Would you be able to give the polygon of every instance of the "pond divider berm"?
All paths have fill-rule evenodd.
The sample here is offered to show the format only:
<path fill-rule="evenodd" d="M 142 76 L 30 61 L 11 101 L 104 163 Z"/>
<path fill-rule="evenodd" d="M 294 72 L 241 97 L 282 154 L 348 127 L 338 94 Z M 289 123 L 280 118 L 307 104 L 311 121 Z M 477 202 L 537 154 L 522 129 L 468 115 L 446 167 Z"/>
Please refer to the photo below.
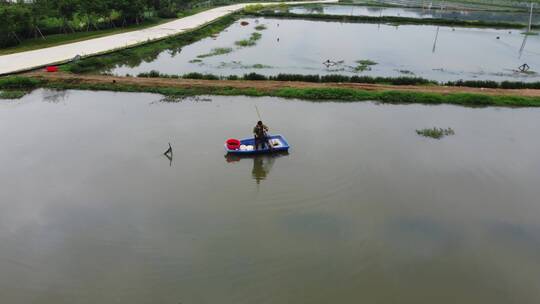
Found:
<path fill-rule="evenodd" d="M 79 75 L 63 73 L 51 73 L 35 72 L 20 76 L 10 77 L 0 79 L 0 90 L 29 91 L 36 88 L 97 90 L 132 92 L 146 92 L 162 94 L 166 96 L 183 97 L 201 95 L 226 95 L 269 96 L 320 101 L 352 102 L 359 101 L 374 101 L 386 103 L 409 104 L 413 103 L 428 104 L 452 104 L 470 106 L 540 107 L 540 90 L 533 90 L 457 87 L 434 85 L 397 85 L 354 83 L 319 83 L 294 81 L 244 80 L 212 80 L 190 79 L 122 77 L 99 75 Z"/>

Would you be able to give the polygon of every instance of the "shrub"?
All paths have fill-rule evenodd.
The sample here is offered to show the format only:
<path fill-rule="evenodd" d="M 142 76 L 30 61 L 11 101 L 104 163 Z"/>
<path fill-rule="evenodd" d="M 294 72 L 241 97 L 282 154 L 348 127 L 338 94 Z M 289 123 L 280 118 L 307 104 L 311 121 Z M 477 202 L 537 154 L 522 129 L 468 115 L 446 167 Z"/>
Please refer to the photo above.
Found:
<path fill-rule="evenodd" d="M 269 79 L 265 76 L 260 74 L 254 73 L 250 73 L 248 74 L 244 74 L 243 79 L 246 80 L 266 80 Z"/>
<path fill-rule="evenodd" d="M 32 78 L 25 77 L 19 76 L 9 76 L 11 77 L 0 78 L 0 89 L 31 89 L 37 87 L 41 82 L 42 81 Z"/>

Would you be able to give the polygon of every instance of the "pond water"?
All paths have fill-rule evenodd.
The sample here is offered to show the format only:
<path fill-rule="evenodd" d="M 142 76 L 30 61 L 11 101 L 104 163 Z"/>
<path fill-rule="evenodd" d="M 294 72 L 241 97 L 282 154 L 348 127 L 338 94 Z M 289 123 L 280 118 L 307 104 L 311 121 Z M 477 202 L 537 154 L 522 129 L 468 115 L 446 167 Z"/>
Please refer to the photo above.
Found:
<path fill-rule="evenodd" d="M 282 73 L 305 74 L 336 74 L 382 76 L 417 76 L 440 81 L 464 79 L 477 79 L 527 81 L 540 81 L 539 74 L 515 72 L 525 62 L 531 67 L 531 72 L 540 70 L 540 36 L 524 36 L 517 30 L 505 30 L 408 25 L 394 26 L 390 25 L 271 19 L 260 18 L 241 20 L 249 22 L 248 26 L 242 26 L 239 20 L 216 37 L 203 39 L 180 50 L 165 50 L 158 55 L 136 63 L 132 61 L 120 64 L 109 72 L 121 75 L 129 74 L 133 75 L 154 70 L 168 74 L 186 74 L 190 72 L 209 73 L 223 75 L 241 75 L 252 72 L 269 75 Z M 263 35 L 252 47 L 237 47 L 234 42 L 249 38 L 254 31 Z M 201 58 L 197 56 L 211 53 L 215 48 L 232 48 L 229 53 Z M 358 60 L 369 60 L 378 64 L 361 66 Z M 255 26 L 264 25 L 266 30 L 256 31 Z"/>
<path fill-rule="evenodd" d="M 433 18 L 465 20 L 475 20 L 497 22 L 512 22 L 524 24 L 528 24 L 530 15 L 526 12 L 505 12 L 483 11 L 432 9 L 410 8 L 396 8 L 368 6 L 346 5 L 311 5 L 309 6 L 297 6 L 289 8 L 289 12 L 300 14 L 316 14 L 339 15 L 362 16 L 372 16 L 376 17 L 391 16 L 418 18 Z M 540 23 L 540 17 L 536 17 L 536 21 L 533 17 L 533 23 Z"/>
<path fill-rule="evenodd" d="M 0 184 L 0 302 L 5 303 L 313 303 L 538 303 L 540 299 L 540 190 L 537 183 L 540 177 L 539 109 L 469 108 L 452 106 L 384 105 L 369 103 L 310 102 L 272 98 L 226 97 L 209 96 L 172 103 L 162 102 L 160 95 L 125 93 L 38 90 L 19 101 L 0 101 Z M 255 104 L 272 132 L 285 134 L 292 147 L 290 154 L 277 157 L 233 159 L 224 157 L 223 143 L 226 138 L 248 136 L 256 119 Z M 453 128 L 457 134 L 438 140 L 417 136 L 415 129 L 434 126 Z M 162 155 L 170 142 L 174 150 L 172 162 Z"/>

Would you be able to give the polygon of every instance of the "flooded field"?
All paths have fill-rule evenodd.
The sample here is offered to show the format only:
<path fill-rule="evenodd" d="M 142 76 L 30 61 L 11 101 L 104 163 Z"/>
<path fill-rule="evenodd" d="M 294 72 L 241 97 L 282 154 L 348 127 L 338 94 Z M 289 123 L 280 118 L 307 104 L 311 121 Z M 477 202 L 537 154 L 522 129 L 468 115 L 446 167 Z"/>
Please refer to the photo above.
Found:
<path fill-rule="evenodd" d="M 217 36 L 199 41 L 179 50 L 166 50 L 157 55 L 138 62 L 131 60 L 109 71 L 121 75 L 129 74 L 133 75 L 154 70 L 168 74 L 184 74 L 192 72 L 209 73 L 221 75 L 241 75 L 252 72 L 269 75 L 284 73 L 307 74 L 336 74 L 382 76 L 417 76 L 440 81 L 464 79 L 531 81 L 540 81 L 537 71 L 540 71 L 540 36 L 524 36 L 517 30 L 505 30 L 408 25 L 396 26 L 380 24 L 367 24 L 257 18 L 241 20 L 250 23 L 244 27 L 239 20 Z M 528 73 L 520 73 L 516 71 L 525 62 L 532 68 Z"/>
<path fill-rule="evenodd" d="M 3 186 L 0 195 L 0 303 L 31 303 L 353 303 L 540 303 L 540 188 L 539 109 L 469 108 L 452 106 L 384 105 L 369 103 L 310 102 L 272 98 L 225 97 L 206 96 L 172 103 L 161 101 L 161 95 L 124 93 L 38 90 L 18 101 L 0 101 L 0 182 Z M 248 136 L 256 119 L 255 103 L 273 133 L 283 133 L 293 147 L 287 156 L 236 159 L 224 157 L 223 142 L 226 138 Z M 457 134 L 438 140 L 418 136 L 414 130 L 433 126 L 453 128 Z M 170 141 L 175 152 L 171 163 L 162 154 Z"/>
<path fill-rule="evenodd" d="M 523 24 L 528 24 L 530 15 L 526 12 L 479 11 L 459 10 L 451 10 L 432 8 L 434 9 L 410 8 L 398 8 L 367 6 L 345 5 L 311 5 L 309 6 L 297 6 L 289 8 L 289 12 L 300 14 L 320 14 L 352 16 L 371 16 L 378 17 L 389 16 L 419 18 L 437 18 L 455 20 L 473 20 L 499 22 L 513 22 Z M 534 25 L 540 23 L 540 16 L 533 20 Z"/>

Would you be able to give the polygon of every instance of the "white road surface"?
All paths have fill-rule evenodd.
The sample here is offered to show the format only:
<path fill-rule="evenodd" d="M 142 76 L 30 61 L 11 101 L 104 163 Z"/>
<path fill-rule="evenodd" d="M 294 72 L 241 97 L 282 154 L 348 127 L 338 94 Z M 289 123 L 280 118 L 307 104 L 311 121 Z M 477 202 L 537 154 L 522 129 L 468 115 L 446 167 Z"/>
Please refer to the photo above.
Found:
<path fill-rule="evenodd" d="M 78 55 L 83 57 L 101 54 L 161 39 L 199 28 L 219 18 L 240 10 L 246 6 L 254 3 L 244 3 L 220 7 L 212 9 L 190 16 L 178 19 L 174 21 L 145 29 L 118 34 L 72 43 L 57 46 L 35 50 L 0 56 L 0 75 L 2 75 L 25 71 L 42 67 L 49 65 L 68 62 Z M 324 0 L 320 1 L 301 2 L 304 3 L 326 3 L 337 2 L 337 0 Z M 277 4 L 275 3 L 260 3 L 264 5 Z M 299 2 L 283 2 L 287 4 L 297 3 Z"/>

